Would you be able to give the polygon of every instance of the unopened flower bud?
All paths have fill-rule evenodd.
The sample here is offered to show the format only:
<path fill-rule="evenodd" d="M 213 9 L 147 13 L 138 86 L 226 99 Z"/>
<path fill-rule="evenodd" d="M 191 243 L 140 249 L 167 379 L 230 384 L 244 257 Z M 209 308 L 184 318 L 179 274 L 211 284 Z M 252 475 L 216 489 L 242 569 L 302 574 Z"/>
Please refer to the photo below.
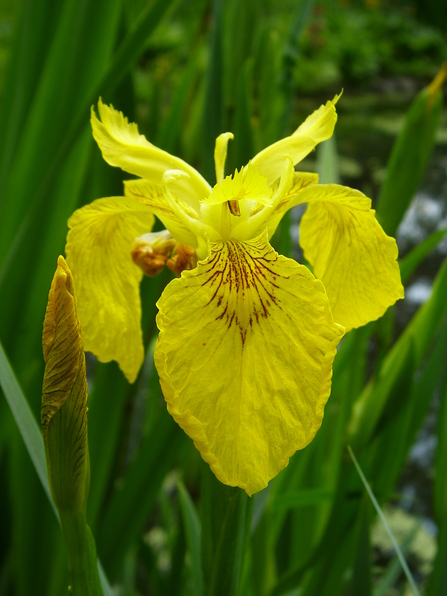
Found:
<path fill-rule="evenodd" d="M 197 256 L 194 250 L 189 247 L 188 245 L 178 244 L 175 248 L 172 257 L 168 259 L 166 264 L 172 272 L 178 276 L 180 275 L 182 271 L 192 269 L 196 266 L 197 262 Z"/>
<path fill-rule="evenodd" d="M 167 230 L 145 234 L 135 239 L 135 242 L 132 249 L 132 258 L 135 264 L 141 268 L 145 275 L 152 277 L 158 274 L 166 264 L 169 255 L 177 243 Z"/>
<path fill-rule="evenodd" d="M 53 501 L 59 511 L 76 513 L 85 511 L 90 475 L 87 435 L 87 386 L 83 340 L 76 307 L 73 278 L 64 258 L 60 256 L 50 289 L 44 323 L 42 342 L 44 358 L 46 363 L 43 383 L 41 417 L 48 476 Z"/>

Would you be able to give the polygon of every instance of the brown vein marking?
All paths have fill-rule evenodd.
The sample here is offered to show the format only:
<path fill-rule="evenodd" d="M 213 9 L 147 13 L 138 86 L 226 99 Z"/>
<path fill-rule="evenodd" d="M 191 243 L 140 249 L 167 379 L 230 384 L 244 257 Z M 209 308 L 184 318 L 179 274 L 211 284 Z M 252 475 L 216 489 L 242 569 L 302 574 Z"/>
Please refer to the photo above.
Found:
<path fill-rule="evenodd" d="M 271 315 L 274 308 L 283 309 L 277 290 L 279 291 L 278 278 L 289 279 L 274 270 L 273 266 L 277 259 L 276 253 L 262 242 L 256 243 L 233 242 L 229 241 L 213 249 L 205 271 L 203 285 L 209 285 L 212 289 L 212 295 L 208 304 L 212 304 L 220 310 L 216 320 L 223 320 L 229 330 L 234 324 L 239 330 L 243 346 L 249 331 L 257 324 Z"/>

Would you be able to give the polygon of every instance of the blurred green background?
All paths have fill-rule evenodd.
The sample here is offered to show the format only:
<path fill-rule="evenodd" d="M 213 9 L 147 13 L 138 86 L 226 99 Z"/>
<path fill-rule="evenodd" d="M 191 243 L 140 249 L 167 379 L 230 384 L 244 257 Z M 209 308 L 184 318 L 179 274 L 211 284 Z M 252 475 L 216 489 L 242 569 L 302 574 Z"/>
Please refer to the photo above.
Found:
<path fill-rule="evenodd" d="M 88 112 L 99 96 L 123 112 L 152 143 L 189 161 L 214 184 L 213 140 L 227 129 L 236 135 L 229 149 L 227 172 L 244 164 L 259 150 L 291 132 L 316 108 L 344 88 L 335 135 L 298 167 L 319 172 L 321 182 L 341 182 L 370 195 L 384 229 L 398 238 L 406 298 L 378 321 L 347 335 L 335 361 L 332 392 L 322 427 L 312 445 L 297 454 L 266 490 L 256 496 L 239 582 L 232 593 L 253 596 L 392 596 L 412 593 L 346 450 L 350 444 L 390 523 L 422 594 L 447 594 L 447 239 L 447 126 L 441 88 L 428 87 L 447 57 L 447 12 L 439 0 L 393 1 L 227 0 L 0 0 L 0 338 L 1 342 L 0 381 L 8 401 L 20 400 L 9 382 L 12 368 L 37 421 L 40 417 L 42 373 L 41 332 L 47 297 L 58 254 L 63 254 L 68 217 L 78 207 L 97 198 L 122 194 L 123 173 L 106 165 L 92 139 Z M 88 516 L 102 563 L 115 595 L 208 595 L 206 552 L 211 540 L 201 497 L 202 462 L 192 443 L 167 414 L 152 359 L 155 337 L 155 303 L 172 274 L 166 272 L 142 283 L 143 324 L 148 357 L 136 383 L 130 387 L 115 363 L 99 364 L 88 354 L 91 479 Z M 30 458 L 18 428 L 21 412 L 13 414 L 2 394 L 0 404 L 0 596 L 58 595 L 67 593 L 68 576 L 63 537 Z M 298 241 L 300 212 L 296 210 L 285 218 L 272 241 L 281 253 L 302 259 Z"/>

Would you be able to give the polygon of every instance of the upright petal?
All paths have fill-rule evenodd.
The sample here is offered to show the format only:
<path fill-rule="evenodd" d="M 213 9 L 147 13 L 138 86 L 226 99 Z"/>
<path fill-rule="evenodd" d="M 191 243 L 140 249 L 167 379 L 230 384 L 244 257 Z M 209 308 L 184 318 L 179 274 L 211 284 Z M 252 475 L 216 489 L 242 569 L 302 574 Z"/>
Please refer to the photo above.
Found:
<path fill-rule="evenodd" d="M 314 149 L 317 144 L 331 137 L 336 123 L 337 117 L 335 105 L 339 98 L 337 95 L 333 100 L 328 102 L 310 115 L 291 136 L 285 138 L 271 145 L 263 150 L 254 157 L 252 161 L 253 166 L 258 167 L 261 174 L 265 176 L 271 184 L 280 177 L 282 171 L 285 155 L 289 155 L 295 165 L 301 161 L 308 153 Z"/>
<path fill-rule="evenodd" d="M 169 412 L 191 438 L 216 475 L 223 483 L 243 488 L 250 495 L 262 489 L 288 462 L 291 455 L 311 441 L 321 424 L 324 407 L 330 392 L 332 360 L 345 329 L 333 322 L 324 288 L 305 267 L 276 253 L 263 235 L 249 242 L 212 243 L 209 257 L 192 271 L 183 272 L 181 278 L 168 284 L 158 303 L 159 313 L 156 320 L 161 333 L 156 346 L 155 361 Z"/>
<path fill-rule="evenodd" d="M 83 331 L 85 350 L 93 352 L 101 362 L 116 360 L 129 381 L 134 381 L 142 363 L 144 354 L 140 324 L 141 310 L 139 286 L 143 272 L 132 262 L 131 251 L 135 238 L 151 230 L 155 218 L 144 204 L 127 197 L 115 197 L 98 200 L 76 211 L 68 221 L 69 229 L 66 247 L 67 260 L 76 283 L 78 311 Z"/>
<path fill-rule="evenodd" d="M 216 179 L 217 183 L 221 183 L 224 177 L 225 165 L 227 154 L 228 141 L 233 139 L 234 135 L 228 131 L 227 133 L 223 133 L 217 137 L 215 144 L 214 156 L 215 166 Z"/>
<path fill-rule="evenodd" d="M 293 185 L 277 204 L 268 221 L 268 236 L 271 238 L 285 213 L 290 209 L 297 204 L 296 198 L 303 189 L 318 183 L 318 174 L 306 172 L 294 172 Z"/>
<path fill-rule="evenodd" d="M 101 120 L 98 119 L 93 108 L 91 112 L 91 120 L 93 135 L 101 150 L 103 157 L 110 165 L 119 167 L 125 171 L 149 180 L 156 184 L 160 185 L 164 171 L 171 169 L 179 169 L 188 173 L 189 177 L 179 181 L 179 193 L 185 201 L 192 196 L 198 200 L 209 195 L 211 191 L 210 186 L 200 174 L 191 166 L 179 158 L 171 155 L 148 142 L 144 136 L 139 134 L 137 124 L 129 123 L 126 117 L 111 106 L 106 106 L 99 99 L 98 108 Z"/>
<path fill-rule="evenodd" d="M 334 319 L 349 329 L 361 326 L 382 316 L 388 307 L 404 296 L 397 259 L 398 251 L 395 240 L 387 236 L 377 221 L 369 199 L 360 192 L 346 187 L 331 184 L 314 186 L 305 189 L 298 194 L 299 202 L 309 202 L 300 227 L 300 243 L 303 248 L 305 256 L 313 266 L 315 276 L 323 281 L 330 302 Z"/>

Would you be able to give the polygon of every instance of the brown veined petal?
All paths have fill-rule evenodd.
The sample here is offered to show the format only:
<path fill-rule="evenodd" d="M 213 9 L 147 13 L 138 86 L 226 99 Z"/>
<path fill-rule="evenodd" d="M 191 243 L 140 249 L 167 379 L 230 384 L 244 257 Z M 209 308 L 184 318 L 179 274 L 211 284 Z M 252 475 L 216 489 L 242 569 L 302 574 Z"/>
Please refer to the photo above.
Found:
<path fill-rule="evenodd" d="M 70 217 L 66 248 L 67 261 L 72 272 L 76 285 L 78 312 L 83 331 L 85 350 L 93 352 L 101 362 L 116 360 L 130 383 L 134 381 L 144 358 L 144 354 L 140 324 L 141 312 L 139 285 L 143 274 L 140 268 L 133 262 L 131 253 L 135 238 L 146 232 L 150 232 L 155 218 L 145 205 L 129 197 L 113 197 L 98 200 L 78 210 Z"/>
<path fill-rule="evenodd" d="M 313 266 L 316 277 L 322 280 L 328 296 L 334 318 L 348 329 L 359 327 L 382 316 L 388 307 L 404 296 L 397 259 L 398 251 L 395 240 L 387 236 L 377 221 L 369 199 L 359 191 L 338 185 L 329 184 L 313 186 L 299 193 L 300 202 L 307 202 L 308 206 L 300 224 L 300 243 L 303 248 L 305 256 Z"/>
<path fill-rule="evenodd" d="M 276 253 L 263 235 L 247 242 L 212 243 L 209 257 L 166 287 L 158 303 L 157 324 L 161 332 L 155 350 L 155 361 L 169 412 L 191 438 L 220 481 L 226 484 L 243 488 L 250 495 L 262 489 L 288 462 L 291 455 L 311 442 L 321 424 L 325 404 L 330 394 L 332 362 L 336 353 L 336 347 L 344 332 L 341 326 L 334 323 L 324 288 L 305 267 Z"/>

